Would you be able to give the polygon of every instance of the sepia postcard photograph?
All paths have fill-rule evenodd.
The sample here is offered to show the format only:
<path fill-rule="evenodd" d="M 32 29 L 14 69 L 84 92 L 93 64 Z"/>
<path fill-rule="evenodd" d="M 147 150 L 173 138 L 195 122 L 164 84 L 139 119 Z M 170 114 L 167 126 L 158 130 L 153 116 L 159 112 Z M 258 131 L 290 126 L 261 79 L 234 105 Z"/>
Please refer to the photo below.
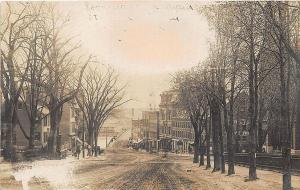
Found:
<path fill-rule="evenodd" d="M 32 0 L 8 1 L 0 0 L 0 190 L 300 190 L 300 1 L 182 1 L 144 0 L 36 1 Z"/>

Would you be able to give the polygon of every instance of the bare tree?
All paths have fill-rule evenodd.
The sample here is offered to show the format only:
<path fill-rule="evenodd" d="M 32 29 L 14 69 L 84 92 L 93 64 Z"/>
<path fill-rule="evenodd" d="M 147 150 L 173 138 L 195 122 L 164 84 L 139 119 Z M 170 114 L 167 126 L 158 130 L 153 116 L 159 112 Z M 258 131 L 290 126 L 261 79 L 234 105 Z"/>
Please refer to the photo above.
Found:
<path fill-rule="evenodd" d="M 5 111 L 4 115 L 7 126 L 6 135 L 6 139 L 5 158 L 8 159 L 15 160 L 14 155 L 15 135 L 15 129 L 17 122 L 17 113 L 16 111 L 21 91 L 25 82 L 24 77 L 28 72 L 28 60 L 23 58 L 32 53 L 26 48 L 21 47 L 26 47 L 26 43 L 29 26 L 37 20 L 37 13 L 31 12 L 31 5 L 24 3 L 7 3 L 1 7 L 5 16 L 1 18 L 1 30 L 0 34 L 1 42 L 1 89 L 5 101 L 4 103 Z"/>
<path fill-rule="evenodd" d="M 58 139 L 60 135 L 59 129 L 59 125 L 61 118 L 64 104 L 72 100 L 80 89 L 82 76 L 85 69 L 91 59 L 90 55 L 84 62 L 80 56 L 77 60 L 76 51 L 81 46 L 73 42 L 73 37 L 66 37 L 63 29 L 67 24 L 67 20 L 63 20 L 60 14 L 56 11 L 55 6 L 50 5 L 47 10 L 48 16 L 44 19 L 47 19 L 46 24 L 43 28 L 44 31 L 47 35 L 42 44 L 47 50 L 43 56 L 39 57 L 45 66 L 45 74 L 46 76 L 43 84 L 44 92 L 47 98 L 44 100 L 50 116 L 50 132 L 48 140 L 48 153 L 51 157 L 60 152 L 60 141 Z M 83 65 L 81 69 L 79 65 Z"/>
<path fill-rule="evenodd" d="M 87 126 L 88 134 L 88 143 L 95 146 L 95 156 L 97 156 L 97 152 L 98 138 L 99 132 L 104 123 L 109 117 L 115 109 L 126 103 L 131 100 L 124 100 L 125 93 L 124 88 L 125 90 L 126 85 L 120 86 L 119 81 L 119 77 L 114 69 L 109 66 L 105 66 L 101 67 L 89 67 L 87 72 L 84 74 L 81 88 L 80 92 L 76 95 L 76 101 L 83 114 L 84 119 Z"/>
<path fill-rule="evenodd" d="M 203 82 L 201 77 L 200 70 L 196 67 L 189 71 L 185 71 L 177 74 L 174 78 L 174 88 L 178 90 L 179 93 L 178 98 L 178 105 L 186 110 L 192 124 L 194 131 L 195 138 L 194 139 L 194 156 L 193 163 L 199 163 L 200 147 L 203 148 L 204 142 L 208 139 L 202 138 L 202 137 L 206 128 L 208 111 L 208 106 L 206 97 L 206 93 L 203 91 L 203 87 L 199 84 Z M 204 165 L 204 155 L 201 150 L 200 165 Z"/>
<path fill-rule="evenodd" d="M 46 6 L 42 3 L 38 3 L 36 4 L 32 4 L 32 11 L 37 12 L 37 21 L 33 23 L 29 26 L 28 36 L 25 42 L 26 42 L 27 46 L 21 47 L 28 49 L 28 54 L 24 57 L 27 63 L 28 71 L 23 77 L 21 72 L 19 78 L 22 77 L 24 81 L 19 100 L 21 103 L 29 120 L 30 126 L 30 131 L 29 136 L 23 129 L 23 123 L 20 122 L 18 117 L 18 123 L 24 135 L 29 141 L 29 148 L 34 148 L 34 138 L 35 132 L 37 127 L 45 116 L 43 111 L 46 105 L 44 99 L 48 98 L 44 91 L 43 84 L 45 83 L 46 75 L 45 71 L 46 65 L 42 62 L 50 48 L 50 46 L 46 42 L 49 36 L 50 35 L 43 30 L 45 26 L 45 15 L 42 11 Z"/>
<path fill-rule="evenodd" d="M 290 171 L 291 165 L 291 131 L 289 123 L 289 90 L 290 82 L 289 76 L 291 75 L 290 62 L 289 56 L 293 57 L 295 62 L 299 65 L 299 49 L 297 49 L 297 42 L 299 42 L 299 20 L 300 8 L 299 4 L 295 4 L 295 6 L 290 6 L 288 2 L 287 4 L 281 2 L 271 3 L 270 2 L 265 4 L 259 4 L 264 14 L 267 21 L 269 22 L 271 31 L 269 31 L 272 37 L 272 41 L 275 43 L 273 50 L 276 59 L 279 66 L 279 71 L 278 76 L 280 83 L 280 131 L 282 136 L 281 140 L 283 161 L 283 189 L 291 189 L 291 175 Z M 291 39 L 295 39 L 296 43 L 293 43 Z M 289 17 L 291 13 L 292 17 Z M 297 28 L 295 32 L 295 27 Z"/>

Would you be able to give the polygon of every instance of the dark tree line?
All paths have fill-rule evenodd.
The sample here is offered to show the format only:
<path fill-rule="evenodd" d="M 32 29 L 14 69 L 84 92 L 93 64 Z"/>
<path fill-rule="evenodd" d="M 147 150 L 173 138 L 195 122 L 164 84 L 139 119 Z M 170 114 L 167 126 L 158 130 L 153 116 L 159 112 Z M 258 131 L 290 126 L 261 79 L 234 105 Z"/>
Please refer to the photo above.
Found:
<path fill-rule="evenodd" d="M 93 128 L 95 143 L 97 144 L 97 137 L 101 126 L 114 109 L 123 103 L 124 87 L 118 88 L 118 79 L 113 69 L 104 68 L 98 69 L 99 74 L 91 69 L 86 71 L 87 65 L 93 61 L 93 56 L 82 56 L 80 44 L 74 37 L 67 35 L 66 29 L 71 18 L 59 12 L 55 7 L 55 3 L 37 2 L 6 2 L 1 5 L 0 34 L 1 60 L 1 91 L 4 102 L 3 105 L 4 110 L 2 123 L 6 123 L 5 150 L 5 159 L 15 160 L 16 142 L 16 127 L 20 127 L 24 136 L 28 141 L 28 148 L 31 149 L 35 148 L 34 139 L 35 133 L 42 120 L 48 116 L 50 119 L 50 132 L 47 144 L 47 149 L 49 156 L 57 156 L 61 150 L 61 145 L 58 139 L 60 132 L 60 124 L 63 112 L 63 108 L 66 103 L 70 103 L 77 97 L 87 98 L 83 93 L 86 89 L 91 90 L 88 85 L 96 84 L 98 85 L 103 84 L 102 88 L 98 88 L 94 89 L 97 93 L 92 95 L 97 99 L 96 106 L 100 113 L 93 117 L 93 122 L 89 128 Z M 20 120 L 18 112 L 18 105 L 21 104 L 25 113 L 29 120 L 30 126 L 29 135 L 24 128 L 23 124 Z M 81 110 L 85 112 L 86 108 Z M 93 79 L 95 81 L 87 81 Z M 82 101 L 89 101 L 85 99 Z"/>
<path fill-rule="evenodd" d="M 224 151 L 224 139 L 225 137 L 228 156 L 228 175 L 234 174 L 234 157 L 239 145 L 237 138 L 241 122 L 245 123 L 246 129 L 249 134 L 248 144 L 249 162 L 249 180 L 257 180 L 256 167 L 256 154 L 263 151 L 263 146 L 266 142 L 266 136 L 269 137 L 272 148 L 282 152 L 283 162 L 283 189 L 291 189 L 291 173 L 290 175 L 292 142 L 291 129 L 300 123 L 299 115 L 300 99 L 294 98 L 299 96 L 300 73 L 299 66 L 300 45 L 299 34 L 299 20 L 300 7 L 299 2 L 225 2 L 200 8 L 199 12 L 207 17 L 210 24 L 215 33 L 215 40 L 210 47 L 210 54 L 206 61 L 191 69 L 177 73 L 174 82 L 174 88 L 179 90 L 179 101 L 190 116 L 196 115 L 198 119 L 203 115 L 208 115 L 207 121 L 204 126 L 194 122 L 195 118 L 190 117 L 193 124 L 195 133 L 195 144 L 203 132 L 208 146 L 211 138 L 214 158 L 214 171 L 220 170 L 225 174 Z M 198 162 L 196 158 L 198 153 L 196 149 L 194 162 Z M 209 146 L 206 152 L 209 160 Z M 199 132 L 200 125 L 204 130 Z"/>

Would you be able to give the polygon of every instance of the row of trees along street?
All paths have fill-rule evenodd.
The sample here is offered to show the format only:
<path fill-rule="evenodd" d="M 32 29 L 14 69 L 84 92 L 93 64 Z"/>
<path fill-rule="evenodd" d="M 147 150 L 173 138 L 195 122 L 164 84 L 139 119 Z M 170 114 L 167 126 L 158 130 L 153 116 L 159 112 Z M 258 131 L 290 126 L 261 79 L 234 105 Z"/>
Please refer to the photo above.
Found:
<path fill-rule="evenodd" d="M 226 137 L 228 157 L 228 175 L 234 174 L 235 137 L 237 128 L 233 123 L 238 123 L 241 105 L 246 104 L 247 122 L 247 129 L 249 133 L 249 180 L 257 180 L 256 165 L 256 153 L 262 151 L 268 133 L 273 149 L 282 151 L 283 189 L 291 189 L 291 129 L 296 125 L 300 125 L 300 41 L 299 36 L 300 20 L 300 2 L 224 2 L 207 6 L 200 9 L 201 14 L 205 15 L 215 32 L 215 42 L 211 44 L 209 57 L 203 62 L 194 68 L 176 73 L 173 80 L 173 87 L 179 91 L 178 101 L 188 113 L 195 132 L 195 140 L 194 163 L 199 162 L 199 147 L 206 146 L 207 168 L 210 168 L 210 138 L 212 142 L 214 160 L 213 171 L 225 172 L 224 150 L 223 137 Z M 200 151 L 200 166 L 204 164 L 204 151 Z M 266 120 L 266 127 L 262 127 Z M 246 99 L 241 102 L 242 98 Z"/>
<path fill-rule="evenodd" d="M 74 36 L 67 35 L 70 17 L 59 12 L 54 3 L 26 2 L 8 2 L 1 4 L 1 25 L 0 30 L 1 44 L 1 91 L 4 102 L 4 110 L 2 123 L 6 123 L 7 125 L 5 140 L 5 158 L 9 160 L 15 160 L 16 145 L 16 141 L 13 137 L 16 132 L 16 127 L 20 127 L 24 135 L 28 141 L 28 149 L 34 149 L 34 135 L 38 126 L 46 116 L 50 115 L 50 132 L 47 144 L 47 150 L 49 157 L 57 156 L 60 151 L 60 145 L 57 138 L 60 133 L 60 123 L 64 104 L 68 103 L 77 103 L 83 113 L 84 121 L 87 125 L 90 145 L 97 144 L 97 136 L 101 127 L 113 110 L 127 101 L 123 101 L 124 91 L 125 86 L 120 86 L 116 71 L 109 66 L 100 65 L 93 56 L 87 56 L 83 54 L 81 45 Z M 30 121 L 30 130 L 29 134 L 26 133 L 17 113 L 17 105 L 21 102 Z M 47 109 L 49 113 L 44 115 L 43 109 Z"/>

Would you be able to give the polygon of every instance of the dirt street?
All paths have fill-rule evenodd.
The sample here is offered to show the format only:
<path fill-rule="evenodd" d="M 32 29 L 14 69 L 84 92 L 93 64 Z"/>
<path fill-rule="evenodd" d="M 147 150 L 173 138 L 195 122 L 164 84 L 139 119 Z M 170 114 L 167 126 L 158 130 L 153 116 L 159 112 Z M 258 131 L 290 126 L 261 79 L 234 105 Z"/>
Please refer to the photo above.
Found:
<path fill-rule="evenodd" d="M 282 186 L 281 181 L 282 175 L 278 172 L 258 170 L 258 175 L 260 179 L 250 182 L 245 181 L 248 174 L 248 168 L 236 166 L 236 174 L 233 176 L 228 176 L 218 172 L 212 173 L 211 171 L 192 163 L 192 155 L 185 155 L 169 154 L 165 157 L 161 154 L 154 153 L 152 154 L 125 149 L 117 148 L 109 148 L 106 153 L 96 158 L 92 157 L 78 160 L 72 156 L 62 160 L 45 160 L 13 164 L 5 163 L 0 163 L 0 190 L 98 190 L 196 190 L 263 190 L 276 189 L 280 190 Z M 300 189 L 299 176 L 292 176 L 292 183 L 295 190 Z"/>
<path fill-rule="evenodd" d="M 90 161 L 93 163 L 85 163 L 79 166 L 75 172 L 76 174 L 73 186 L 76 189 L 118 189 L 122 190 L 135 189 L 166 189 L 170 190 L 181 189 L 209 189 L 199 182 L 192 180 L 188 168 L 182 168 L 180 164 L 182 160 L 186 161 L 190 161 L 190 157 L 182 157 L 171 155 L 169 155 L 165 158 L 161 155 L 136 152 L 137 151 L 124 150 L 118 149 L 120 150 L 110 150 L 106 160 L 102 162 Z"/>
<path fill-rule="evenodd" d="M 74 159 L 53 161 L 51 164 L 47 163 L 38 164 L 34 163 L 24 163 L 17 166 L 13 166 L 11 174 L 7 173 L 5 178 L 0 178 L 0 189 L 25 189 L 23 190 L 32 189 L 58 190 L 77 189 L 110 190 L 114 189 L 118 190 L 141 189 L 145 190 L 149 189 L 166 189 L 170 190 L 181 189 L 216 189 L 216 186 L 212 186 L 206 182 L 198 179 L 193 176 L 189 169 L 181 166 L 182 162 L 187 162 L 191 163 L 191 157 L 185 156 L 167 155 L 166 158 L 162 155 L 139 152 L 133 150 L 121 149 L 110 149 L 104 155 L 97 158 L 92 158 L 78 160 Z M 47 174 L 39 173 L 38 165 L 43 165 L 43 171 L 48 171 Z M 27 176 L 25 180 L 24 176 Z"/>

